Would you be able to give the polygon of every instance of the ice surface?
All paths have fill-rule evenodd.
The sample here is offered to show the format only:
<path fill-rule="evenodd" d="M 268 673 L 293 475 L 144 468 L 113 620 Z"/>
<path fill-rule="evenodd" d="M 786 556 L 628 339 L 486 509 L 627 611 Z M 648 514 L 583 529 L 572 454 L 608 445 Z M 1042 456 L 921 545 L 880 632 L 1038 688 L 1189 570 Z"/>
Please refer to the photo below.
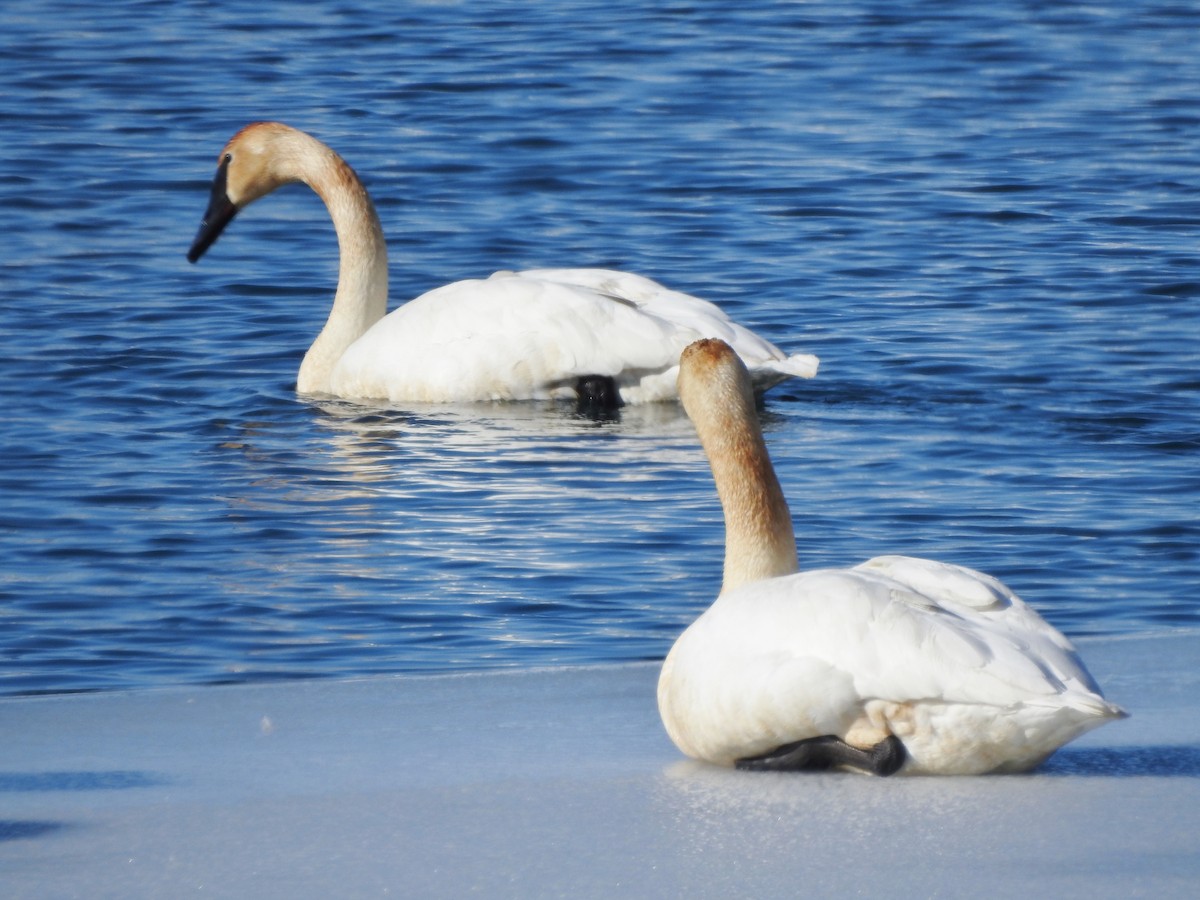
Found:
<path fill-rule="evenodd" d="M 725 771 L 682 760 L 661 731 L 654 703 L 655 665 L 7 699 L 0 702 L 0 895 L 7 897 L 463 897 L 601 897 L 990 896 L 1119 897 L 1188 895 L 1200 881 L 1200 633 L 1081 641 L 1081 652 L 1110 698 L 1131 710 L 1133 718 L 1105 726 L 1066 748 L 1033 776 L 885 779 L 836 774 L 786 775 Z"/>

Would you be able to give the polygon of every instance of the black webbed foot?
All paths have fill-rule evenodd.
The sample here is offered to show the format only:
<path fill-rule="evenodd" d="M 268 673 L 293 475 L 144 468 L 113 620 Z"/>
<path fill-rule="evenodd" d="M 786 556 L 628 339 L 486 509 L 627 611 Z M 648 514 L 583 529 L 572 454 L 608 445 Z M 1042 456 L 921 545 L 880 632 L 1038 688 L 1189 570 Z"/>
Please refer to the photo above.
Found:
<path fill-rule="evenodd" d="M 891 775 L 900 769 L 906 758 L 906 752 L 902 743 L 896 736 L 890 735 L 872 747 L 865 749 L 853 747 L 835 736 L 827 735 L 786 744 L 764 755 L 736 760 L 735 768 L 756 771 L 822 771 L 840 767 L 849 767 L 880 776 Z"/>
<path fill-rule="evenodd" d="M 579 376 L 576 383 L 577 413 L 590 418 L 610 418 L 623 404 L 616 381 L 612 376 L 595 375 Z"/>

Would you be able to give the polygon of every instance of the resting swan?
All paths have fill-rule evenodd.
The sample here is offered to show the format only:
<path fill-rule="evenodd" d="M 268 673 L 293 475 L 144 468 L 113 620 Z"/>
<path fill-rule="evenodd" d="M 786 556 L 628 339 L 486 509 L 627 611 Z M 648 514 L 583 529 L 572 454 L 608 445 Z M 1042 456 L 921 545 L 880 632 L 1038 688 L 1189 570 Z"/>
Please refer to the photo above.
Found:
<path fill-rule="evenodd" d="M 708 457 L 724 513 L 727 534 L 723 586 L 717 599 L 678 639 L 665 660 L 658 685 L 658 704 L 667 732 L 684 754 L 713 763 L 753 769 L 853 769 L 879 774 L 973 774 L 1026 771 L 1038 765 L 1063 744 L 1125 712 L 1105 700 L 1068 640 L 996 579 L 960 566 L 900 556 L 877 557 L 853 568 L 799 572 L 790 514 L 763 440 L 745 367 L 723 341 L 701 340 L 683 351 L 678 392 Z"/>
<path fill-rule="evenodd" d="M 678 356 L 686 345 L 699 337 L 720 337 L 732 344 L 754 374 L 756 389 L 761 391 L 789 377 L 811 377 L 817 371 L 818 359 L 805 353 L 790 356 L 728 318 L 717 306 L 639 276 L 600 269 L 549 269 L 495 273 L 489 279 L 461 281 L 430 291 L 387 314 L 387 249 L 378 216 L 361 181 L 339 154 L 309 135 L 280 123 L 262 122 L 244 127 L 223 147 L 207 210 L 187 259 L 196 263 L 240 209 L 287 183 L 304 182 L 323 199 L 334 223 L 340 254 L 338 286 L 329 319 L 301 362 L 297 383 L 299 393 L 396 402 L 462 402 L 496 400 L 576 399 L 582 392 L 590 402 L 611 406 L 675 399 Z"/>

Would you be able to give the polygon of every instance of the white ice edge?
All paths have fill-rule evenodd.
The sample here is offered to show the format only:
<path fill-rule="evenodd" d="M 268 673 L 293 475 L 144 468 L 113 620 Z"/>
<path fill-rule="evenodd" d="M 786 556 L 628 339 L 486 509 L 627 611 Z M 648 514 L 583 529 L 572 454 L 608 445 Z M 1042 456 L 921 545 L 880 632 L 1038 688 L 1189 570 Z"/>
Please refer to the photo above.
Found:
<path fill-rule="evenodd" d="M 1200 632 L 1077 641 L 1105 693 L 1134 714 L 1072 743 L 1034 776 L 887 780 L 841 775 L 780 776 L 723 771 L 683 760 L 663 734 L 654 705 L 655 664 L 18 698 L 0 700 L 0 894 L 6 897 L 390 897 L 689 897 L 866 895 L 1085 897 L 1183 895 L 1200 881 Z"/>

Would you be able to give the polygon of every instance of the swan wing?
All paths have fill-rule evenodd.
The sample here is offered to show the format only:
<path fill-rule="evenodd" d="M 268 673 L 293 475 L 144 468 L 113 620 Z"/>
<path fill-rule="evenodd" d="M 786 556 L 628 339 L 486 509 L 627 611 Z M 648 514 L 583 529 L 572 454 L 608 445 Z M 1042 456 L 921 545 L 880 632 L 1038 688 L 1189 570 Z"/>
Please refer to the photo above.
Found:
<path fill-rule="evenodd" d="M 856 566 L 854 571 L 867 575 L 877 575 L 897 584 L 927 605 L 936 620 L 960 634 L 991 637 L 987 652 L 1009 660 L 1000 670 L 1013 673 L 1023 670 L 1021 660 L 1036 661 L 1046 682 L 1062 684 L 1064 695 L 1071 698 L 1099 697 L 1100 690 L 1080 659 L 1073 644 L 1006 585 L 992 576 L 964 567 L 942 562 L 903 556 L 882 556 Z"/>
<path fill-rule="evenodd" d="M 706 329 L 739 330 L 752 364 L 769 372 L 772 383 L 794 374 L 815 373 L 816 359 L 802 355 L 791 357 L 732 322 L 713 304 L 663 288 L 647 278 L 602 270 L 536 270 L 520 273 L 500 272 L 487 279 L 457 282 L 428 292 L 393 311 L 348 348 L 335 367 L 330 387 L 338 396 L 399 401 L 455 401 L 573 398 L 577 379 L 589 375 L 612 376 L 627 404 L 674 399 L 679 354 Z"/>
<path fill-rule="evenodd" d="M 772 641 L 779 659 L 788 657 L 815 658 L 852 676 L 859 697 L 903 702 L 932 700 L 1005 706 L 1060 697 L 1083 668 L 1038 630 L 1005 627 L 1002 615 L 971 615 L 942 601 L 938 594 L 892 577 L 858 570 L 816 570 L 789 577 L 756 582 L 721 597 L 714 606 L 744 606 L 738 617 L 761 619 L 753 628 L 759 648 Z M 1053 633 L 1053 628 L 1038 618 L 1042 630 Z"/>
<path fill-rule="evenodd" d="M 522 271 L 523 276 L 587 288 L 597 294 L 635 305 L 642 312 L 675 324 L 686 337 L 683 346 L 701 338 L 719 338 L 729 344 L 749 369 L 756 389 L 761 391 L 789 377 L 810 378 L 816 376 L 819 360 L 811 354 L 787 354 L 775 345 L 734 321 L 716 304 L 670 288 L 641 275 L 605 269 L 574 269 L 555 268 Z"/>

